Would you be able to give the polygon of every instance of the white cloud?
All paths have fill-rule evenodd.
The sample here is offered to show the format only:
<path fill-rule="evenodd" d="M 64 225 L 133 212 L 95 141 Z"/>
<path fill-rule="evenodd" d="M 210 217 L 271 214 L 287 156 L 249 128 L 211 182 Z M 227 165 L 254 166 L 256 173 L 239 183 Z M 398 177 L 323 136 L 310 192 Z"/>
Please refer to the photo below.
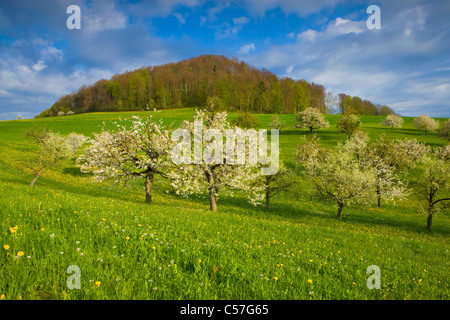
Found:
<path fill-rule="evenodd" d="M 34 64 L 32 67 L 33 70 L 38 71 L 42 70 L 42 69 L 46 68 L 46 66 L 42 60 L 39 60 L 38 63 Z"/>
<path fill-rule="evenodd" d="M 315 41 L 317 37 L 318 37 L 320 33 L 317 31 L 310 29 L 309 29 L 305 31 L 299 34 L 298 33 L 297 39 L 300 40 L 304 39 L 311 42 Z"/>
<path fill-rule="evenodd" d="M 113 30 L 122 29 L 128 26 L 128 18 L 126 14 L 116 9 L 114 1 L 100 0 L 92 1 L 92 5 L 83 7 L 81 12 L 82 18 L 82 29 L 91 32 L 96 32 L 104 30 Z"/>
<path fill-rule="evenodd" d="M 173 13 L 173 16 L 178 20 L 180 24 L 185 24 L 186 22 L 185 16 L 184 18 L 180 13 Z"/>
<path fill-rule="evenodd" d="M 243 54 L 245 55 L 249 53 L 250 51 L 255 50 L 255 44 L 253 43 L 249 43 L 251 44 L 247 44 L 243 46 L 239 49 L 238 53 Z"/>
<path fill-rule="evenodd" d="M 236 25 L 244 25 L 250 22 L 250 19 L 248 17 L 242 16 L 243 17 L 233 18 L 233 23 Z"/>
<path fill-rule="evenodd" d="M 358 34 L 363 32 L 367 30 L 366 22 L 365 20 L 361 21 L 352 21 L 347 19 L 343 19 L 338 17 L 334 22 L 329 23 L 327 28 L 327 32 L 333 34 L 348 34 L 353 33 Z"/>
<path fill-rule="evenodd" d="M 293 32 L 291 32 L 286 35 L 286 36 L 291 39 L 293 39 L 295 37 L 295 33 Z"/>

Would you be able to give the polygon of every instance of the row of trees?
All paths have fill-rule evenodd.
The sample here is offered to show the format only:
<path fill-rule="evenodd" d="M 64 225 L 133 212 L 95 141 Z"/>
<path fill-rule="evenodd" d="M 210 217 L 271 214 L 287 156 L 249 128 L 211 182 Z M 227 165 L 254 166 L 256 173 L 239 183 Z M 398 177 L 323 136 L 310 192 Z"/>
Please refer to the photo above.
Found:
<path fill-rule="evenodd" d="M 240 165 L 232 164 L 222 155 L 212 163 L 203 157 L 192 163 L 181 163 L 174 161 L 172 152 L 178 144 L 181 136 L 173 137 L 173 128 L 163 126 L 162 121 L 156 122 L 150 118 L 142 119 L 136 118 L 115 122 L 115 131 L 106 128 L 89 139 L 87 147 L 77 160 L 82 172 L 91 172 L 97 181 L 109 181 L 126 184 L 133 179 L 144 179 L 146 201 L 151 204 L 154 179 L 157 175 L 168 180 L 177 194 L 184 196 L 207 193 L 209 197 L 210 210 L 217 211 L 218 197 L 225 193 L 233 195 L 238 191 L 246 194 L 251 203 L 258 204 L 265 200 L 266 208 L 270 209 L 270 200 L 278 193 L 290 190 L 301 180 L 309 180 L 317 195 L 336 203 L 339 221 L 345 207 L 356 203 L 368 205 L 375 201 L 379 207 L 385 202 L 393 202 L 405 199 L 413 192 L 421 199 L 422 210 L 427 213 L 427 229 L 431 230 L 432 219 L 435 213 L 443 209 L 450 199 L 448 193 L 450 186 L 450 147 L 433 149 L 413 139 L 391 140 L 384 134 L 374 141 L 370 141 L 366 133 L 352 130 L 348 139 L 333 149 L 323 147 L 313 134 L 296 149 L 296 167 L 286 167 L 281 160 L 277 174 L 261 176 L 261 163 L 246 162 Z M 74 153 L 86 139 L 82 136 L 73 134 L 69 138 L 45 131 L 29 133 L 39 143 L 41 152 L 33 168 L 35 175 L 32 186 L 43 169 Z M 226 112 L 218 112 L 214 108 L 214 101 L 210 100 L 210 110 L 198 112 L 193 121 L 184 121 L 179 127 L 187 130 L 189 138 L 195 138 L 194 123 L 199 120 L 202 125 L 202 133 L 214 128 L 224 136 L 226 130 L 234 126 L 228 121 Z M 415 189 L 408 188 L 409 173 L 419 164 L 422 171 L 420 177 L 414 181 Z M 214 139 L 202 139 L 201 143 L 202 153 L 215 148 L 220 141 Z M 245 159 L 250 158 L 249 148 L 245 148 Z M 356 115 L 343 115 L 344 119 L 353 119 Z M 188 152 L 194 151 L 195 145 L 190 145 Z"/>
<path fill-rule="evenodd" d="M 336 96 L 326 90 L 324 86 L 304 80 L 296 81 L 290 78 L 280 78 L 267 70 L 259 70 L 235 59 L 212 55 L 205 55 L 196 58 L 160 66 L 148 67 L 116 75 L 109 80 L 103 79 L 90 86 L 83 86 L 76 92 L 63 96 L 52 106 L 40 114 L 41 118 L 71 112 L 78 113 L 108 111 L 122 111 L 195 107 L 203 107 L 207 105 L 208 97 L 216 96 L 221 102 L 222 111 L 285 114 L 295 114 L 310 107 L 318 109 L 321 113 L 364 114 L 371 115 L 393 113 L 387 106 L 376 105 L 369 101 L 343 94 Z"/>
<path fill-rule="evenodd" d="M 338 210 L 337 219 L 341 219 L 344 207 L 355 203 L 369 205 L 375 198 L 380 208 L 382 200 L 395 202 L 404 199 L 412 192 L 421 200 L 421 210 L 427 214 L 427 229 L 431 231 L 432 219 L 435 213 L 440 211 L 448 206 L 450 181 L 450 147 L 440 148 L 434 151 L 424 144 L 418 143 L 415 139 L 391 140 L 385 135 L 380 136 L 377 140 L 370 142 L 367 135 L 361 131 L 333 150 L 322 147 L 314 137 L 299 146 L 297 150 L 297 158 L 302 168 L 304 176 L 308 178 L 320 197 L 328 199 L 336 203 Z M 407 188 L 407 177 L 411 170 L 416 167 L 421 162 L 422 173 L 418 179 L 414 180 L 416 186 L 415 190 Z"/>
<path fill-rule="evenodd" d="M 329 128 L 329 123 L 321 112 L 314 108 L 308 108 L 305 110 L 298 113 L 296 119 L 297 123 L 293 128 L 308 128 L 312 134 L 315 129 L 325 128 Z M 414 119 L 414 124 L 417 130 L 424 131 L 425 133 L 438 130 L 438 136 L 450 140 L 450 118 L 439 130 L 440 122 L 426 115 L 423 115 Z M 359 129 L 361 124 L 360 118 L 354 114 L 344 114 L 338 119 L 337 127 L 341 133 L 347 133 L 349 140 L 353 133 Z M 382 123 L 382 125 L 394 128 L 394 127 L 399 128 L 403 126 L 404 121 L 402 117 L 396 114 L 389 114 Z M 280 129 L 284 126 L 278 116 L 274 116 L 270 125 L 270 127 Z"/>

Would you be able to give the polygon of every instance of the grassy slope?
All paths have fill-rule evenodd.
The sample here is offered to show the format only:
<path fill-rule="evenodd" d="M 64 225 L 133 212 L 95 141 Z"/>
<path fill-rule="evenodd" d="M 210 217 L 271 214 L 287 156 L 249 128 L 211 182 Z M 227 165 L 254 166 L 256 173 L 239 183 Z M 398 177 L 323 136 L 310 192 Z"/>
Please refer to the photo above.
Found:
<path fill-rule="evenodd" d="M 449 299 L 449 244 L 450 220 L 446 214 L 435 217 L 432 234 L 425 231 L 426 218 L 419 212 L 414 197 L 397 205 L 345 208 L 342 221 L 335 221 L 336 209 L 334 205 L 314 198 L 306 181 L 300 181 L 293 195 L 285 195 L 274 199 L 271 212 L 267 212 L 261 207 L 253 207 L 242 198 L 220 198 L 218 213 L 210 213 L 206 197 L 185 199 L 174 196 L 164 181 L 158 181 L 153 205 L 145 205 L 141 181 L 122 190 L 90 182 L 71 161 L 44 173 L 33 188 L 27 187 L 33 176 L 20 169 L 20 161 L 30 155 L 34 147 L 23 135 L 24 131 L 36 126 L 47 127 L 64 134 L 74 131 L 88 135 L 98 130 L 100 122 L 148 113 L 97 113 L 45 119 L 0 122 L 0 293 L 8 299 L 186 299 Z M 414 138 L 434 146 L 446 145 L 433 134 L 424 135 L 413 129 L 413 118 L 405 118 L 405 128 L 391 130 L 381 126 L 382 117 L 362 116 L 363 128 L 373 138 L 386 131 L 393 138 Z M 294 115 L 282 115 L 288 126 L 280 135 L 281 158 L 288 162 L 293 160 L 293 152 L 306 131 L 290 129 L 296 120 Z M 345 139 L 345 135 L 337 133 L 335 126 L 338 116 L 328 116 L 331 128 L 317 131 L 322 143 L 332 146 Z M 158 111 L 154 117 L 163 117 L 165 124 L 177 123 L 193 115 L 193 110 Z M 81 267 L 81 290 L 68 290 L 66 286 L 68 275 L 64 272 L 70 264 Z M 366 285 L 367 277 L 366 270 L 369 265 L 378 265 L 381 270 L 381 290 L 369 290 Z M 260 115 L 263 128 L 270 122 L 271 115 Z M 25 254 L 19 258 L 13 258 L 20 250 Z M 18 229 L 14 234 L 8 229 L 17 225 Z"/>

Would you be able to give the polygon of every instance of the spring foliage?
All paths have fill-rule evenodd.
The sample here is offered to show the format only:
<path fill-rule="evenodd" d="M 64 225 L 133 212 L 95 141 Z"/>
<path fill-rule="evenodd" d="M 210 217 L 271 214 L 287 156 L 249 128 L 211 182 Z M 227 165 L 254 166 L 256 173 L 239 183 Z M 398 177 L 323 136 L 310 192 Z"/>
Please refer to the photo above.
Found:
<path fill-rule="evenodd" d="M 439 127 L 439 122 L 433 119 L 426 115 L 423 115 L 419 117 L 414 119 L 414 124 L 416 128 L 417 129 L 425 132 L 426 133 L 437 130 Z"/>
<path fill-rule="evenodd" d="M 325 128 L 329 127 L 329 123 L 322 114 L 319 109 L 315 108 L 307 108 L 307 109 L 301 112 L 299 112 L 296 118 L 296 121 L 299 122 L 295 127 L 296 128 L 308 128 L 312 134 L 314 129 Z"/>
<path fill-rule="evenodd" d="M 349 139 L 359 128 L 361 124 L 361 122 L 358 116 L 354 114 L 348 114 L 341 116 L 339 120 L 338 119 L 337 127 L 339 131 L 339 132 L 347 134 Z"/>
<path fill-rule="evenodd" d="M 129 181 L 138 178 L 145 178 L 146 196 L 146 202 L 152 202 L 151 191 L 154 176 L 158 174 L 164 176 L 172 164 L 170 160 L 169 155 L 172 143 L 169 134 L 169 130 L 159 122 L 154 122 L 151 118 L 143 119 L 134 116 L 131 122 L 120 121 L 113 123 L 117 126 L 117 131 L 108 130 L 104 124 L 102 132 L 94 135 L 92 138 L 88 140 L 89 146 L 85 151 L 77 160 L 82 172 L 92 172 L 96 181 L 112 180 L 116 183 L 122 182 L 126 184 Z"/>
<path fill-rule="evenodd" d="M 223 144 L 222 139 L 212 138 L 210 139 L 201 139 L 201 145 L 203 152 L 203 158 L 191 163 L 179 164 L 177 169 L 170 172 L 169 177 L 177 194 L 188 196 L 192 194 L 198 194 L 209 193 L 210 211 L 217 211 L 217 203 L 220 194 L 226 193 L 232 197 L 237 190 L 245 192 L 248 196 L 249 200 L 252 204 L 257 204 L 263 199 L 262 188 L 256 188 L 250 183 L 255 180 L 260 173 L 258 166 L 247 161 L 243 164 L 231 164 L 226 160 L 225 152 L 221 154 L 217 152 Z M 189 136 L 196 140 L 195 131 L 195 123 L 201 123 L 201 131 L 205 132 L 210 129 L 214 129 L 224 137 L 226 136 L 226 130 L 231 128 L 226 112 L 216 113 L 211 113 L 201 110 L 197 110 L 197 113 L 193 121 L 184 121 L 181 127 L 189 132 Z M 205 150 L 211 150 L 211 154 L 216 160 L 211 161 L 210 157 L 206 156 Z M 249 156 L 248 151 L 251 148 L 246 148 L 245 158 L 248 160 Z M 214 149 L 214 157 L 212 154 Z"/>
<path fill-rule="evenodd" d="M 389 114 L 383 122 L 382 124 L 385 126 L 391 127 L 391 129 L 395 127 L 398 128 L 402 127 L 404 121 L 402 117 L 398 115 L 394 114 Z"/>

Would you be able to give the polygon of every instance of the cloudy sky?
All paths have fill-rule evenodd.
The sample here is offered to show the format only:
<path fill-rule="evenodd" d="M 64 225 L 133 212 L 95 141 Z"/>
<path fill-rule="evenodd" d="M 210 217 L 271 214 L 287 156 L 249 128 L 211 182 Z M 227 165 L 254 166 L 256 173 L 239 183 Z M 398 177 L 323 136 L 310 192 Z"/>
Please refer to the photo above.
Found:
<path fill-rule="evenodd" d="M 15 119 L 19 114 L 26 118 L 31 118 L 49 107 L 61 96 L 75 91 L 84 84 L 90 85 L 101 79 L 109 79 L 112 75 L 141 67 L 174 62 L 205 54 L 217 54 L 240 59 L 258 68 L 265 68 L 278 75 L 319 83 L 335 94 L 344 93 L 370 100 L 375 103 L 386 104 L 402 115 L 409 116 L 427 115 L 441 117 L 450 117 L 450 1 L 444 0 L 256 0 L 227 1 L 185 0 L 123 1 L 99 0 L 0 0 L 0 120 Z M 367 27 L 367 9 L 372 4 L 381 8 L 381 30 L 372 30 Z M 68 29 L 66 23 L 71 14 L 66 11 L 71 4 L 81 8 L 81 29 Z"/>

